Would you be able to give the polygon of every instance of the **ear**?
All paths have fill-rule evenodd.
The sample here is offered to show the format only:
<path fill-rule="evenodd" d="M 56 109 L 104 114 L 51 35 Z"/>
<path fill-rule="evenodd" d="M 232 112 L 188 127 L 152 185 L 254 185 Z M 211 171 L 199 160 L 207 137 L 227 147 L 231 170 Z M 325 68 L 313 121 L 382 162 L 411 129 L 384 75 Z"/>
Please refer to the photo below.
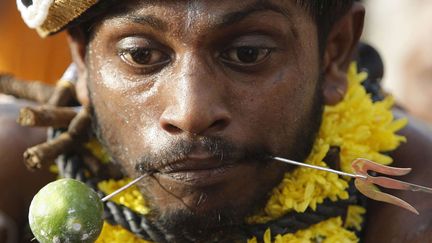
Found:
<path fill-rule="evenodd" d="M 343 100 L 348 87 L 347 78 L 347 70 L 351 61 L 353 60 L 353 54 L 363 29 L 365 11 L 363 6 L 359 3 L 354 3 L 351 9 L 334 24 L 329 32 L 323 58 L 323 70 L 324 74 L 323 93 L 326 105 L 334 105 Z"/>
<path fill-rule="evenodd" d="M 78 80 L 76 85 L 76 89 L 77 95 L 79 102 L 83 105 L 89 105 L 89 95 L 87 87 L 88 70 L 85 62 L 86 52 L 87 43 L 85 35 L 80 28 L 72 28 L 68 30 L 68 41 L 70 49 L 72 59 L 75 64 L 77 68 L 78 74 Z"/>

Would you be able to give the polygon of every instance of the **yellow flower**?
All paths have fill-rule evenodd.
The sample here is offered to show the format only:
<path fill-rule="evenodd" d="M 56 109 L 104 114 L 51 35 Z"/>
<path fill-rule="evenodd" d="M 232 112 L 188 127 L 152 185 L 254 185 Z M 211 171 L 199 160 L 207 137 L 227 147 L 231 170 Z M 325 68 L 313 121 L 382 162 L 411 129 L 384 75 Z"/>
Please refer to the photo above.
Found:
<path fill-rule="evenodd" d="M 329 243 L 355 243 L 359 241 L 356 235 L 352 232 L 346 229 L 342 225 L 342 221 L 340 217 L 335 217 L 337 218 L 332 218 L 312 226 L 304 230 L 300 230 L 293 234 L 277 235 L 273 242 L 271 238 L 271 233 L 269 229 L 265 232 L 263 239 L 263 243 L 312 243 L 316 242 Z M 256 237 L 255 237 L 247 241 L 249 243 L 258 243 Z"/>
<path fill-rule="evenodd" d="M 92 139 L 92 140 L 85 144 L 85 146 L 90 152 L 91 153 L 103 163 L 107 163 L 111 161 L 111 158 L 109 154 L 108 153 L 99 142 L 97 139 Z"/>
<path fill-rule="evenodd" d="M 101 233 L 99 237 L 96 241 L 96 243 L 152 243 L 149 241 L 143 240 L 139 238 L 132 233 L 124 229 L 120 226 L 113 226 L 105 222 Z"/>
<path fill-rule="evenodd" d="M 355 205 L 351 205 L 348 207 L 347 214 L 344 224 L 344 227 L 347 228 L 352 228 L 357 230 L 358 231 L 362 230 L 361 229 L 361 225 L 363 222 L 363 216 L 366 212 L 366 209 L 360 206 Z"/>
<path fill-rule="evenodd" d="M 326 106 L 323 116 L 323 121 L 317 138 L 315 142 L 311 153 L 305 162 L 314 165 L 327 166 L 323 160 L 331 146 L 340 146 L 341 170 L 347 172 L 352 172 L 351 162 L 358 158 L 366 158 L 382 164 L 388 164 L 392 162 L 391 157 L 382 153 L 396 149 L 405 138 L 394 133 L 406 126 L 407 120 L 403 119 L 395 121 L 391 109 L 394 101 L 391 96 L 375 104 L 360 83 L 368 76 L 364 73 L 357 73 L 357 68 L 355 62 L 349 67 L 348 78 L 348 89 L 343 101 L 334 106 Z M 258 214 L 247 219 L 247 223 L 265 223 L 292 211 L 303 212 L 308 208 L 315 210 L 317 205 L 328 199 L 335 201 L 341 199 L 347 199 L 349 195 L 346 191 L 348 184 L 346 179 L 331 173 L 300 167 L 291 172 L 286 174 L 280 185 L 274 189 L 271 196 L 264 209 Z"/>
<path fill-rule="evenodd" d="M 126 190 L 110 199 L 112 201 L 125 206 L 133 210 L 138 213 L 145 215 L 149 213 L 149 209 L 144 198 L 136 186 L 132 186 Z M 116 181 L 114 180 L 103 181 L 98 184 L 98 188 L 107 195 L 110 194 L 125 185 L 131 181 L 131 179 L 125 179 Z"/>

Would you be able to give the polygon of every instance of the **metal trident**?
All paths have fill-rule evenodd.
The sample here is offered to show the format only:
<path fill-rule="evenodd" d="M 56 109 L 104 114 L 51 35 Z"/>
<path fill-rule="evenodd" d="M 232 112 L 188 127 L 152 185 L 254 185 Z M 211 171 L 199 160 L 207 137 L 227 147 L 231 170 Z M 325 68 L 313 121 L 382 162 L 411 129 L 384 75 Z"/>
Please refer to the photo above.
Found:
<path fill-rule="evenodd" d="M 343 172 L 324 167 L 307 164 L 278 157 L 271 157 L 272 159 L 286 163 L 325 171 L 344 176 L 355 178 L 354 183 L 359 192 L 360 192 L 367 197 L 374 200 L 385 202 L 404 208 L 418 215 L 418 211 L 408 203 L 392 195 L 379 191 L 373 184 L 387 188 L 401 190 L 407 190 L 416 192 L 419 191 L 428 193 L 432 193 L 432 188 L 422 186 L 382 176 L 372 176 L 367 173 L 371 171 L 377 172 L 381 174 L 393 176 L 400 176 L 405 175 L 411 172 L 411 168 L 399 168 L 382 165 L 369 160 L 360 158 L 353 161 L 352 166 L 355 174 Z"/>

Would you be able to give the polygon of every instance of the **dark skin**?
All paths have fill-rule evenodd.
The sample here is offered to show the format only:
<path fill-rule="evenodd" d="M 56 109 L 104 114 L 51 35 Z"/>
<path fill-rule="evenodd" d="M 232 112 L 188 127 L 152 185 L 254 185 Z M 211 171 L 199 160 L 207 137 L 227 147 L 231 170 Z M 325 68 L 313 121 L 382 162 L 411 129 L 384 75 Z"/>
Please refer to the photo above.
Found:
<path fill-rule="evenodd" d="M 163 12 L 170 31 L 162 33 L 145 25 L 122 21 L 118 22 L 110 15 L 96 25 L 94 38 L 89 44 L 89 52 L 85 52 L 87 44 L 82 34 L 75 30 L 71 42 L 73 56 L 80 69 L 80 81 L 88 82 L 89 92 L 99 120 L 101 134 L 113 154 L 124 166 L 129 176 L 136 176 L 135 163 L 141 159 L 145 151 L 161 152 L 160 147 L 170 149 L 175 137 L 191 142 L 198 137 L 217 136 L 231 142 L 239 147 L 256 147 L 270 153 L 287 157 L 300 156 L 294 153 L 292 147 L 298 148 L 304 140 L 304 133 L 299 140 L 295 134 L 299 130 L 311 130 L 310 123 L 304 123 L 313 118 L 314 98 L 320 95 L 326 104 L 336 104 L 341 98 L 335 88 L 346 90 L 346 70 L 351 58 L 352 51 L 361 33 L 364 10 L 356 4 L 349 13 L 338 21 L 329 35 L 322 60 L 318 55 L 318 46 L 315 24 L 306 12 L 294 4 L 285 2 L 283 6 L 290 10 L 290 19 L 279 13 L 256 13 L 239 23 L 232 23 L 229 27 L 233 33 L 241 32 L 241 45 L 275 44 L 278 51 L 272 52 L 265 60 L 245 69 L 233 68 L 233 63 L 226 64 L 220 57 L 227 48 L 235 46 L 238 36 L 229 36 L 226 29 L 212 29 L 213 15 L 208 16 L 196 15 L 193 10 L 208 12 L 218 16 L 244 7 L 233 1 L 193 1 L 194 4 L 159 2 L 151 10 L 152 15 L 160 17 Z M 148 178 L 142 185 L 148 188 L 143 192 L 158 206 L 157 210 L 165 216 L 175 211 L 188 211 L 195 215 L 206 215 L 210 211 L 218 211 L 228 202 L 234 202 L 234 207 L 239 207 L 259 192 L 255 188 L 270 187 L 279 182 L 281 174 L 289 169 L 273 162 L 263 170 L 259 162 L 253 160 L 243 161 L 234 158 L 235 166 L 226 168 L 230 172 L 218 174 L 208 183 L 195 171 L 195 179 L 188 180 L 183 176 L 173 178 L 160 173 Z M 429 228 L 427 213 L 414 218 L 410 227 L 402 223 L 388 224 L 389 220 L 404 215 L 399 208 L 378 204 L 370 210 L 373 215 L 367 229 L 367 242 L 391 242 L 396 233 L 401 238 L 419 231 L 415 226 L 426 226 L 424 232 Z M 130 55 L 119 55 L 117 43 L 126 38 L 138 36 L 137 44 L 147 46 L 148 42 L 140 40 L 143 35 L 147 38 L 151 34 L 152 43 L 161 44 L 150 47 L 171 52 L 169 62 L 161 64 L 158 74 L 147 74 L 130 63 Z M 396 161 L 410 161 L 414 171 L 425 173 L 424 164 L 430 162 L 430 139 L 419 139 L 415 147 L 402 147 L 395 153 Z M 184 159 L 187 164 L 216 162 L 199 142 L 189 153 L 189 157 Z M 267 33 L 255 38 L 256 31 L 243 33 L 247 26 L 266 29 L 285 27 L 274 32 L 281 33 L 281 41 L 274 41 L 275 37 Z M 415 123 L 406 129 L 408 139 L 419 136 Z M 415 198 L 410 194 L 410 201 L 414 206 L 426 201 L 423 195 Z M 138 14 L 145 14 L 148 10 L 146 4 L 137 4 Z M 208 229 L 228 230 L 222 225 L 210 225 Z M 286 26 L 297 30 L 296 38 L 290 38 L 294 33 L 286 30 Z M 319 73 L 323 73 L 321 89 L 317 89 Z M 421 235 L 417 242 L 427 242 L 427 235 Z M 195 238 L 204 242 L 208 239 L 199 234 Z M 204 202 L 198 203 L 203 193 L 207 196 Z M 422 184 L 427 184 L 427 180 L 419 174 Z M 207 175 L 215 169 L 205 167 Z M 404 160 L 401 156 L 408 156 L 409 160 Z M 414 161 L 413 153 L 419 158 Z M 245 5 L 254 1 L 244 1 Z M 274 0 L 273 4 L 283 4 Z"/>
<path fill-rule="evenodd" d="M 156 213 L 154 219 L 179 241 L 186 240 L 207 241 L 225 236 L 258 207 L 262 207 L 269 191 L 281 181 L 282 175 L 290 169 L 280 163 L 257 157 L 247 157 L 249 151 L 263 151 L 263 155 L 277 155 L 302 161 L 309 152 L 315 134 L 319 126 L 322 104 L 338 103 L 341 97 L 335 89 L 346 90 L 345 74 L 354 46 L 360 34 L 363 21 L 363 8 L 357 5 L 329 36 L 323 59 L 319 57 L 317 29 L 311 16 L 292 1 L 262 1 L 251 0 L 240 3 L 232 1 L 148 1 L 127 1 L 96 23 L 89 44 L 75 32 L 72 43 L 73 55 L 80 68 L 81 81 L 86 81 L 100 136 L 113 157 L 122 165 L 129 176 L 136 177 L 144 171 L 151 175 L 139 185 Z M 141 165 L 142 171 L 136 171 L 136 165 Z M 221 143 L 212 143 L 216 137 Z M 211 147 L 222 148 L 212 152 Z"/>
<path fill-rule="evenodd" d="M 133 2 L 125 7 L 132 7 L 138 11 L 127 10 L 114 17 L 109 16 L 95 27 L 94 38 L 88 45 L 94 54 L 88 52 L 86 65 L 89 75 L 89 88 L 101 135 L 111 153 L 124 167 L 129 175 L 135 178 L 138 174 L 134 167 L 140 162 L 156 173 L 142 184 L 145 195 L 162 215 L 195 214 L 198 222 L 206 214 L 209 222 L 219 222 L 218 218 L 237 210 L 239 215 L 229 220 L 239 223 L 262 196 L 279 182 L 285 170 L 283 165 L 276 163 L 265 163 L 256 159 L 246 159 L 240 154 L 260 150 L 293 158 L 295 143 L 301 137 L 302 125 L 307 124 L 313 110 L 312 99 L 316 94 L 318 65 L 313 72 L 303 73 L 299 67 L 310 65 L 313 61 L 318 62 L 316 54 L 295 53 L 295 48 L 307 43 L 306 37 L 314 40 L 315 36 L 303 35 L 297 43 L 291 29 L 286 28 L 290 21 L 283 14 L 270 10 L 255 12 L 246 12 L 255 1 L 250 1 L 242 6 L 231 2 L 197 1 L 189 3 L 167 2 L 145 4 Z M 200 141 L 214 137 L 227 141 L 237 148 L 232 151 L 223 148 L 216 157 Z M 257 53 L 249 64 L 238 59 L 237 46 L 251 46 Z M 172 17 L 151 21 L 161 26 L 153 26 L 142 20 L 167 13 Z M 177 140 L 194 147 L 183 151 L 175 151 Z M 243 19 L 231 22 L 230 16 L 234 13 L 246 14 Z M 195 14 L 196 10 L 210 12 L 215 8 L 220 10 L 209 16 Z M 296 24 L 305 23 L 303 15 L 297 15 Z M 147 48 L 153 48 L 147 57 L 139 52 Z M 297 104 L 306 104 L 303 112 Z M 289 42 L 296 42 L 292 46 L 284 45 Z M 271 97 L 275 99 L 259 99 L 259 97 Z M 275 134 L 284 133 L 283 138 Z M 286 119 L 290 124 L 280 122 Z M 164 153 L 174 153 L 170 157 Z M 293 118 L 292 113 L 299 115 Z M 119 31 L 113 32 L 113 27 Z M 217 224 L 210 228 L 221 226 Z"/>

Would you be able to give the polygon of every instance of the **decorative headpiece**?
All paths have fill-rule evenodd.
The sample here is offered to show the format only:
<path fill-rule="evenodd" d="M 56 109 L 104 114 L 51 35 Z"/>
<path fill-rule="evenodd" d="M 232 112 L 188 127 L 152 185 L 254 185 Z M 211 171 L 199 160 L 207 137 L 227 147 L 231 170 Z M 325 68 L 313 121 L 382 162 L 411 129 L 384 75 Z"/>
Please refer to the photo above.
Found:
<path fill-rule="evenodd" d="M 27 25 L 32 29 L 36 29 L 40 36 L 45 37 L 60 31 L 66 27 L 90 8 L 100 2 L 104 2 L 101 0 L 17 0 L 18 9 L 21 13 L 22 17 Z"/>

